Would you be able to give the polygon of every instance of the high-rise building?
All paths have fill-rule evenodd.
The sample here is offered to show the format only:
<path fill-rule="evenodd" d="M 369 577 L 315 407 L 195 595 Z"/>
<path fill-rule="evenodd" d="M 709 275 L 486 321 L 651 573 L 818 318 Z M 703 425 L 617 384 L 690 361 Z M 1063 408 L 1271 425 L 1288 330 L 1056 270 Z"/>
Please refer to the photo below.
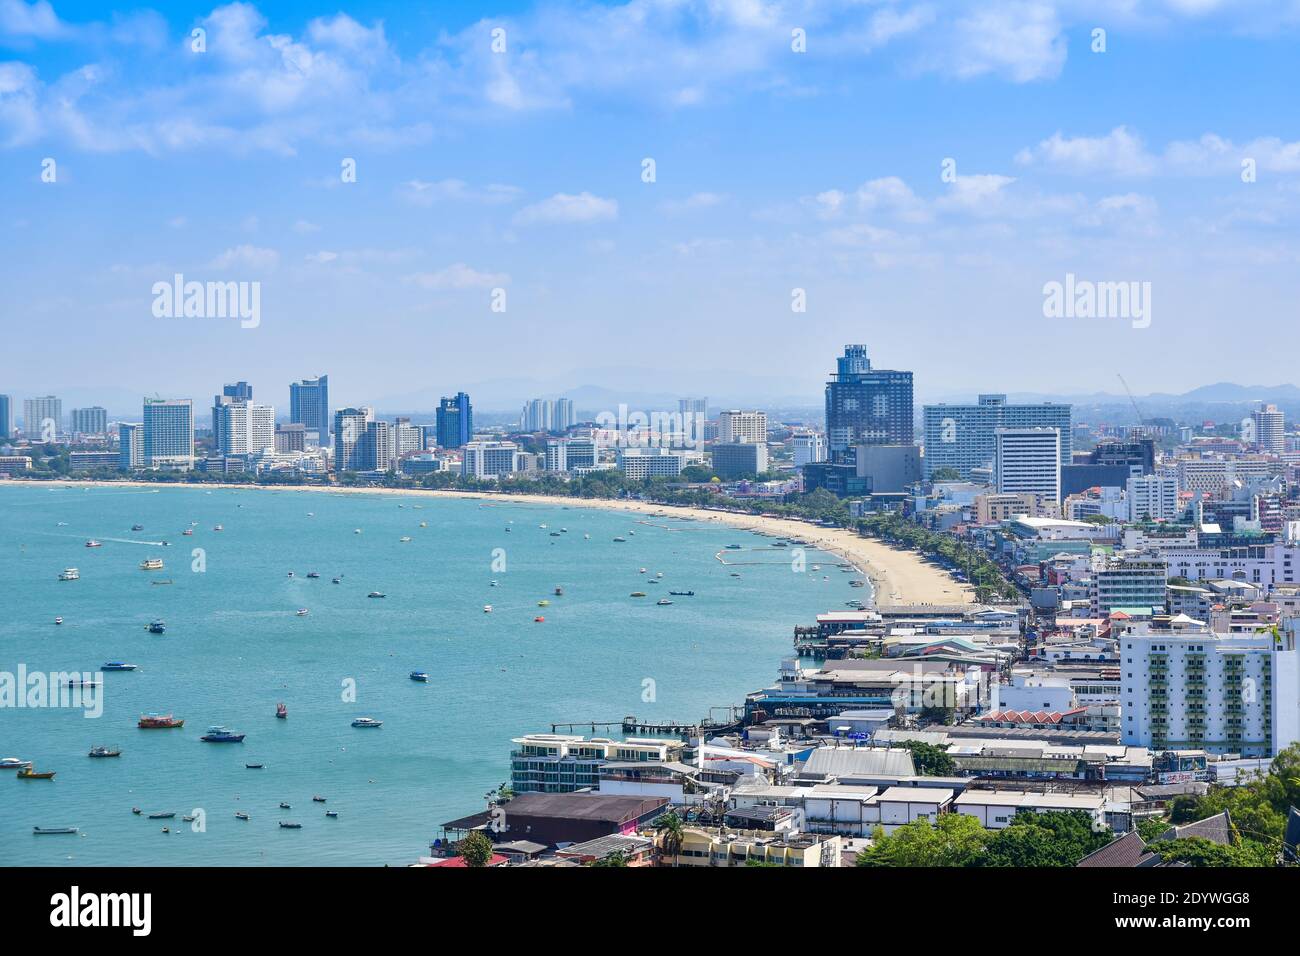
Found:
<path fill-rule="evenodd" d="M 0 441 L 6 441 L 12 437 L 15 429 L 12 396 L 5 394 L 0 394 Z"/>
<path fill-rule="evenodd" d="M 791 441 L 795 467 L 801 468 L 805 465 L 817 463 L 825 461 L 827 457 L 827 448 L 825 436 L 819 433 L 810 432 L 792 436 Z"/>
<path fill-rule="evenodd" d="M 912 444 L 914 436 L 913 413 L 913 378 L 911 372 L 873 369 L 865 345 L 847 345 L 843 356 L 837 359 L 837 369 L 825 389 L 826 432 L 831 460 L 837 462 L 852 462 L 858 444 Z"/>
<path fill-rule="evenodd" d="M 1300 737 L 1300 683 L 1294 639 L 1288 631 L 1279 639 L 1269 632 L 1253 634 L 1222 634 L 1206 629 L 1189 629 L 1171 632 L 1156 630 L 1145 624 L 1119 636 L 1124 744 L 1159 750 L 1201 750 L 1255 757 L 1271 757 Z"/>
<path fill-rule="evenodd" d="M 192 399 L 153 399 L 145 398 L 143 405 L 143 459 L 146 467 L 182 470 L 192 469 L 194 464 L 194 424 Z"/>
<path fill-rule="evenodd" d="M 389 422 L 380 420 L 369 420 L 358 444 L 357 453 L 357 471 L 390 471 L 393 463 L 393 427 Z"/>
<path fill-rule="evenodd" d="M 462 391 L 453 397 L 443 397 L 437 410 L 436 415 L 438 434 L 438 446 L 445 448 L 459 448 L 465 446 L 473 437 L 472 410 L 469 396 Z"/>
<path fill-rule="evenodd" d="M 223 455 L 238 455 L 257 454 L 268 448 L 274 450 L 276 445 L 275 413 L 273 407 L 254 403 L 240 399 L 232 399 L 226 403 L 214 406 L 214 434 L 217 438 L 217 451 Z"/>
<path fill-rule="evenodd" d="M 766 472 L 768 467 L 767 447 L 765 443 L 750 441 L 717 442 L 711 446 L 713 472 L 719 477 L 725 479 L 739 478 Z"/>
<path fill-rule="evenodd" d="M 23 431 L 26 438 L 33 442 L 51 442 L 56 440 L 63 430 L 62 417 L 62 401 L 53 395 L 24 400 L 24 420 Z"/>
<path fill-rule="evenodd" d="M 390 456 L 394 459 L 399 459 L 405 455 L 423 450 L 423 427 L 412 425 L 409 418 L 400 417 L 395 420 L 390 430 L 392 447 Z"/>
<path fill-rule="evenodd" d="M 994 434 L 994 478 L 998 493 L 1034 493 L 1046 500 L 1059 504 L 1061 484 L 1060 430 L 1055 428 L 1031 427 L 1027 428 L 996 428 Z"/>
<path fill-rule="evenodd" d="M 1128 517 L 1131 522 L 1148 521 L 1172 521 L 1178 516 L 1178 482 L 1175 476 L 1148 475 L 1129 477 L 1126 486 L 1126 493 L 1128 501 Z"/>
<path fill-rule="evenodd" d="M 707 398 L 701 397 L 699 398 L 685 398 L 679 399 L 679 415 L 680 413 L 685 421 L 697 417 L 701 419 L 707 417 Z"/>
<path fill-rule="evenodd" d="M 119 428 L 119 467 L 127 472 L 145 467 L 143 434 L 143 424 L 120 423 Z"/>
<path fill-rule="evenodd" d="M 525 432 L 547 431 L 554 432 L 562 432 L 577 422 L 572 401 L 564 397 L 556 400 L 534 399 L 525 404 L 521 412 L 520 431 Z"/>
<path fill-rule="evenodd" d="M 519 451 L 518 445 L 509 441 L 470 441 L 465 443 L 462 464 L 462 475 L 478 478 L 495 477 L 512 473 L 516 470 L 516 456 Z"/>
<path fill-rule="evenodd" d="M 304 379 L 300 382 L 290 384 L 290 422 L 304 424 L 307 432 L 307 441 L 312 442 L 311 433 L 315 433 L 315 444 L 322 448 L 329 445 L 331 419 L 328 390 L 328 376 L 323 375 L 313 379 Z"/>
<path fill-rule="evenodd" d="M 549 471 L 567 471 L 584 467 L 593 467 L 597 459 L 596 441 L 592 438 L 572 437 L 547 440 L 544 463 L 545 469 Z"/>
<path fill-rule="evenodd" d="M 765 443 L 767 439 L 768 422 L 766 411 L 745 411 L 733 409 L 721 412 L 718 419 L 719 425 L 718 441 L 722 443 L 748 442 Z"/>
<path fill-rule="evenodd" d="M 1263 451 L 1274 454 L 1282 454 L 1285 450 L 1285 426 L 1284 415 L 1274 404 L 1266 404 L 1252 413 L 1255 430 L 1255 444 Z"/>
<path fill-rule="evenodd" d="M 300 452 L 305 451 L 306 445 L 305 437 L 306 426 L 300 423 L 286 423 L 275 428 L 274 438 L 275 444 L 275 451 L 279 453 Z"/>
<path fill-rule="evenodd" d="M 222 412 L 222 408 L 235 402 L 251 403 L 252 399 L 252 388 L 247 382 L 242 381 L 235 383 L 224 384 L 222 392 L 214 397 L 212 412 L 212 430 L 214 447 L 221 450 L 225 441 L 222 431 L 222 426 L 225 419 Z M 243 439 L 234 439 L 238 442 Z"/>
<path fill-rule="evenodd" d="M 366 433 L 368 424 L 373 420 L 373 411 L 370 407 L 353 408 L 349 407 L 337 411 L 334 416 L 333 438 L 334 442 L 333 465 L 335 472 L 340 474 L 347 471 L 366 470 L 361 455 L 360 445 Z"/>
<path fill-rule="evenodd" d="M 1007 404 L 1005 394 L 985 394 L 979 396 L 976 404 L 940 404 L 923 406 L 924 473 L 927 480 L 938 469 L 954 469 L 963 480 L 970 479 L 972 469 L 990 466 L 994 458 L 994 433 L 997 428 L 1049 427 L 1059 429 L 1061 436 L 1061 463 L 1069 466 L 1072 460 L 1071 405 L 1058 403 Z"/>
<path fill-rule="evenodd" d="M 71 412 L 71 432 L 76 435 L 105 435 L 107 431 L 107 412 L 105 408 L 97 406 L 74 409 Z"/>
<path fill-rule="evenodd" d="M 617 455 L 617 466 L 628 480 L 642 480 L 654 477 L 673 477 L 678 475 L 688 462 L 688 453 L 657 447 L 625 447 L 619 449 Z"/>

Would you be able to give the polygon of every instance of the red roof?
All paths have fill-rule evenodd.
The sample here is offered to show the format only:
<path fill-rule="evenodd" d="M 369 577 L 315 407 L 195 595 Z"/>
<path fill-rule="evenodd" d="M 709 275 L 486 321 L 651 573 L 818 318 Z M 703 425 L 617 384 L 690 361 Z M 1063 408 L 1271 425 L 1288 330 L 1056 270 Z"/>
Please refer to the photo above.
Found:
<path fill-rule="evenodd" d="M 1064 712 L 1028 711 L 1018 711 L 1010 710 L 993 712 L 984 719 L 1000 722 L 1031 723 L 1038 724 L 1049 723 L 1056 724 L 1061 722 L 1064 717 L 1084 712 L 1085 708 L 1080 707 Z"/>
<path fill-rule="evenodd" d="M 463 868 L 467 868 L 467 864 L 461 856 L 452 856 L 427 864 L 430 867 Z M 496 866 L 501 864 L 507 862 L 507 857 L 494 853 L 487 864 L 487 866 Z"/>

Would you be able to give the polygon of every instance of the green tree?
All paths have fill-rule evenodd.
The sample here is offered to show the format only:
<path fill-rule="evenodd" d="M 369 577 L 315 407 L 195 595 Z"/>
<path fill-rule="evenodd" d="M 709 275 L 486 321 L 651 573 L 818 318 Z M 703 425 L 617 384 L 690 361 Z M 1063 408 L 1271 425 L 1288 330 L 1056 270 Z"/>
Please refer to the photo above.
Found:
<path fill-rule="evenodd" d="M 667 857 L 676 857 L 681 848 L 684 836 L 684 825 L 682 820 L 675 810 L 668 810 L 655 824 L 660 848 L 663 855 Z"/>
<path fill-rule="evenodd" d="M 997 833 L 990 842 L 981 865 L 1003 867 L 1074 867 L 1084 856 L 1108 844 L 1114 834 L 1094 830 L 1092 817 L 1081 811 L 1030 813 L 1018 813 L 1008 827 Z"/>
<path fill-rule="evenodd" d="M 628 861 L 626 855 L 621 851 L 615 851 L 603 858 L 592 861 L 589 865 L 593 867 L 628 867 Z"/>
<path fill-rule="evenodd" d="M 942 815 L 934 825 L 927 818 L 899 826 L 892 835 L 886 835 L 882 827 L 875 828 L 872 846 L 860 853 L 856 861 L 858 866 L 881 867 L 963 867 L 977 865 L 990 838 L 988 833 L 976 818 L 966 814 L 951 813 Z"/>
<path fill-rule="evenodd" d="M 906 740 L 900 745 L 911 752 L 914 767 L 921 776 L 951 776 L 956 774 L 956 763 L 942 747 L 916 740 Z"/>
<path fill-rule="evenodd" d="M 1225 846 L 1203 838 L 1192 837 L 1166 841 L 1158 841 L 1152 848 L 1167 862 L 1181 861 L 1196 867 L 1264 867 L 1274 865 L 1274 852 L 1264 845 L 1252 841 L 1236 846 Z"/>
<path fill-rule="evenodd" d="M 458 851 L 466 866 L 476 868 L 486 867 L 491 860 L 494 852 L 492 843 L 482 832 L 476 830 L 469 833 L 459 844 Z"/>

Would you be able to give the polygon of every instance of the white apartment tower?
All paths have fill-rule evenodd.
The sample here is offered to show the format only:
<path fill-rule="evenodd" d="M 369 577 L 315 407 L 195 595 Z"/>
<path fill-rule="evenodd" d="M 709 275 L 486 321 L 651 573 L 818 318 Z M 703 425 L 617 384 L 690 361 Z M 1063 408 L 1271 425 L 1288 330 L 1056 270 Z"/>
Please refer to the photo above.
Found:
<path fill-rule="evenodd" d="M 1046 500 L 1059 504 L 1061 487 L 1060 430 L 1053 427 L 1027 427 L 1023 428 L 999 428 L 995 430 L 994 472 L 997 492 L 1005 494 L 1033 493 Z"/>
<path fill-rule="evenodd" d="M 768 422 L 766 412 L 760 411 L 745 411 L 733 409 L 719 413 L 719 423 L 718 442 L 723 443 L 747 442 L 764 443 L 767 439 Z"/>
<path fill-rule="evenodd" d="M 1130 522 L 1147 521 L 1171 521 L 1178 515 L 1178 482 L 1176 477 L 1170 476 L 1150 475 L 1128 478 L 1126 490 Z"/>

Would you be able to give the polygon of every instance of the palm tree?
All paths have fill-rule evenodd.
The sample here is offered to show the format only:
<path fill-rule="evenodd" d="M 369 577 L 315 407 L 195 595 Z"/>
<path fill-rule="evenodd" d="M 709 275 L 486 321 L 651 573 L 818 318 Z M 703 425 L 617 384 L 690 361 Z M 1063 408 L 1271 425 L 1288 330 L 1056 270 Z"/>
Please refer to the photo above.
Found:
<path fill-rule="evenodd" d="M 656 827 L 660 852 L 663 857 L 676 857 L 682 846 L 684 838 L 684 828 L 682 820 L 675 810 L 670 810 L 656 822 Z"/>

